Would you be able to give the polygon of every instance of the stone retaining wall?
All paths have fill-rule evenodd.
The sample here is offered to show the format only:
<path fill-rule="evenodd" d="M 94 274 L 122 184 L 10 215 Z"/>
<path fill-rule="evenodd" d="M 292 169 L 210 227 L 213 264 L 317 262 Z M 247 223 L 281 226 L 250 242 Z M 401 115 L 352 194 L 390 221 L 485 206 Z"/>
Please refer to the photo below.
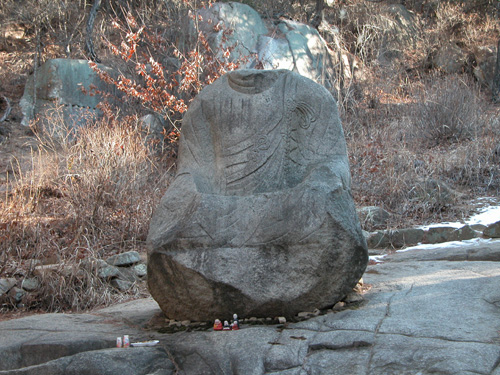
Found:
<path fill-rule="evenodd" d="M 486 226 L 480 224 L 470 225 L 464 225 L 460 227 L 442 225 L 428 228 L 413 228 L 397 229 L 381 230 L 374 232 L 365 232 L 365 236 L 369 248 L 399 248 L 416 245 L 421 243 L 428 244 L 434 244 L 452 241 L 459 241 L 468 240 L 481 237 L 488 238 L 500 238 L 500 221 Z"/>

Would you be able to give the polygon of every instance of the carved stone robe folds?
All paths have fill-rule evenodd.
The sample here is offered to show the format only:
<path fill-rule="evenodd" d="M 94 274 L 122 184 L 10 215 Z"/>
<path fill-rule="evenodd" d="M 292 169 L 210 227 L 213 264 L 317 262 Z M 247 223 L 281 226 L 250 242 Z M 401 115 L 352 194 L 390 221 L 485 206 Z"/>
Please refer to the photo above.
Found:
<path fill-rule="evenodd" d="M 178 174 L 168 189 L 153 217 L 148 238 L 149 247 L 148 282 L 151 293 L 167 316 L 174 319 L 211 320 L 231 315 L 268 317 L 287 316 L 333 305 L 354 287 L 366 268 L 367 250 L 350 192 L 350 175 L 345 141 L 335 101 L 327 90 L 310 80 L 290 71 L 241 70 L 227 74 L 203 90 L 192 103 L 183 120 L 178 163 Z"/>

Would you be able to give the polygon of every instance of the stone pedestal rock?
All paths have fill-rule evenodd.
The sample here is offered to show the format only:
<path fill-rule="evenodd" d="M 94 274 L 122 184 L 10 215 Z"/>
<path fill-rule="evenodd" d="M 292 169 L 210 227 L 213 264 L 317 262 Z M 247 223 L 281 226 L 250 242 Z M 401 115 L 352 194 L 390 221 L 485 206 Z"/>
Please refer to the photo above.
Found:
<path fill-rule="evenodd" d="M 237 313 L 240 317 L 257 316 L 293 316 L 299 312 L 332 306 L 352 289 L 364 272 L 368 260 L 366 243 L 361 231 L 350 190 L 350 174 L 344 137 L 335 101 L 325 88 L 304 77 L 286 70 L 261 71 L 257 70 L 240 70 L 225 75 L 203 90 L 192 103 L 184 118 L 179 150 L 178 172 L 153 216 L 148 237 L 148 284 L 152 295 L 169 319 L 211 320 Z"/>
<path fill-rule="evenodd" d="M 54 127 L 58 121 L 65 123 L 57 125 L 67 130 L 86 125 L 90 121 L 102 116 L 102 112 L 98 109 L 98 104 L 104 100 L 112 101 L 111 97 L 121 97 L 117 89 L 109 85 L 99 78 L 98 74 L 92 70 L 87 60 L 64 59 L 59 58 L 48 60 L 38 68 L 37 74 L 28 77 L 20 104 L 23 115 L 22 124 L 28 127 L 33 119 L 40 118 L 42 127 L 52 133 L 57 133 L 58 127 Z M 98 63 L 98 68 L 116 78 L 118 74 L 110 68 Z M 68 136 L 65 134 L 58 134 L 62 137 Z M 96 92 L 92 91 L 91 87 L 95 87 Z M 91 96 L 82 89 L 89 91 Z"/>

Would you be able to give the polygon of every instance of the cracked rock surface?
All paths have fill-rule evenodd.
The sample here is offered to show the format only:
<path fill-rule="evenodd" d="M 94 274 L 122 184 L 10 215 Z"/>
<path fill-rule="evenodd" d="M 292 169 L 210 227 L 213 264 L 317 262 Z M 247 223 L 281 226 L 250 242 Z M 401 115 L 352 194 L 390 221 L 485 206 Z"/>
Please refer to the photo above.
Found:
<path fill-rule="evenodd" d="M 294 375 L 317 374 L 439 374 L 471 374 L 500 375 L 500 268 L 497 260 L 500 253 L 500 241 L 491 243 L 470 261 L 457 260 L 457 248 L 444 248 L 425 254 L 425 250 L 415 250 L 390 255 L 381 263 L 369 266 L 363 278 L 372 288 L 364 294 L 364 302 L 355 308 L 329 313 L 296 323 L 262 326 L 243 325 L 239 331 L 217 332 L 209 330 L 163 334 L 150 328 L 153 316 L 158 328 L 160 309 L 152 299 L 135 301 L 87 314 L 47 314 L 0 322 L 0 374 L 74 374 L 107 373 L 162 374 L 277 374 Z M 134 342 L 154 338 L 161 341 L 157 347 L 120 349 L 113 348 L 116 337 L 128 333 Z"/>

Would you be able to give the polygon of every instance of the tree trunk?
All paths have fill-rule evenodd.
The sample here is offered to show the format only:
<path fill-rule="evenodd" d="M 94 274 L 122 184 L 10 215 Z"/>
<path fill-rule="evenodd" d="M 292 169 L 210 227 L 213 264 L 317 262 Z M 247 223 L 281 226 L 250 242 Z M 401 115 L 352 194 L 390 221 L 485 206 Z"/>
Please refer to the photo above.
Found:
<path fill-rule="evenodd" d="M 500 102 L 500 38 L 497 45 L 497 55 L 495 69 L 492 85 L 492 98 L 493 102 L 498 103 Z"/>
<path fill-rule="evenodd" d="M 316 8 L 310 22 L 313 27 L 318 28 L 322 20 L 322 14 L 324 7 L 324 0 L 316 0 Z"/>
<path fill-rule="evenodd" d="M 86 45 L 87 51 L 89 54 L 89 59 L 95 62 L 100 62 L 100 61 L 95 51 L 92 37 L 95 18 L 99 9 L 101 5 L 102 0 L 95 0 L 92 6 L 90 11 L 89 16 L 86 27 Z"/>
<path fill-rule="evenodd" d="M 1 122 L 5 121 L 8 117 L 10 113 L 12 108 L 11 107 L 10 102 L 7 97 L 3 96 L 2 97 L 3 101 L 6 103 L 6 107 L 5 111 L 3 115 L 0 119 L 0 123 Z"/>

